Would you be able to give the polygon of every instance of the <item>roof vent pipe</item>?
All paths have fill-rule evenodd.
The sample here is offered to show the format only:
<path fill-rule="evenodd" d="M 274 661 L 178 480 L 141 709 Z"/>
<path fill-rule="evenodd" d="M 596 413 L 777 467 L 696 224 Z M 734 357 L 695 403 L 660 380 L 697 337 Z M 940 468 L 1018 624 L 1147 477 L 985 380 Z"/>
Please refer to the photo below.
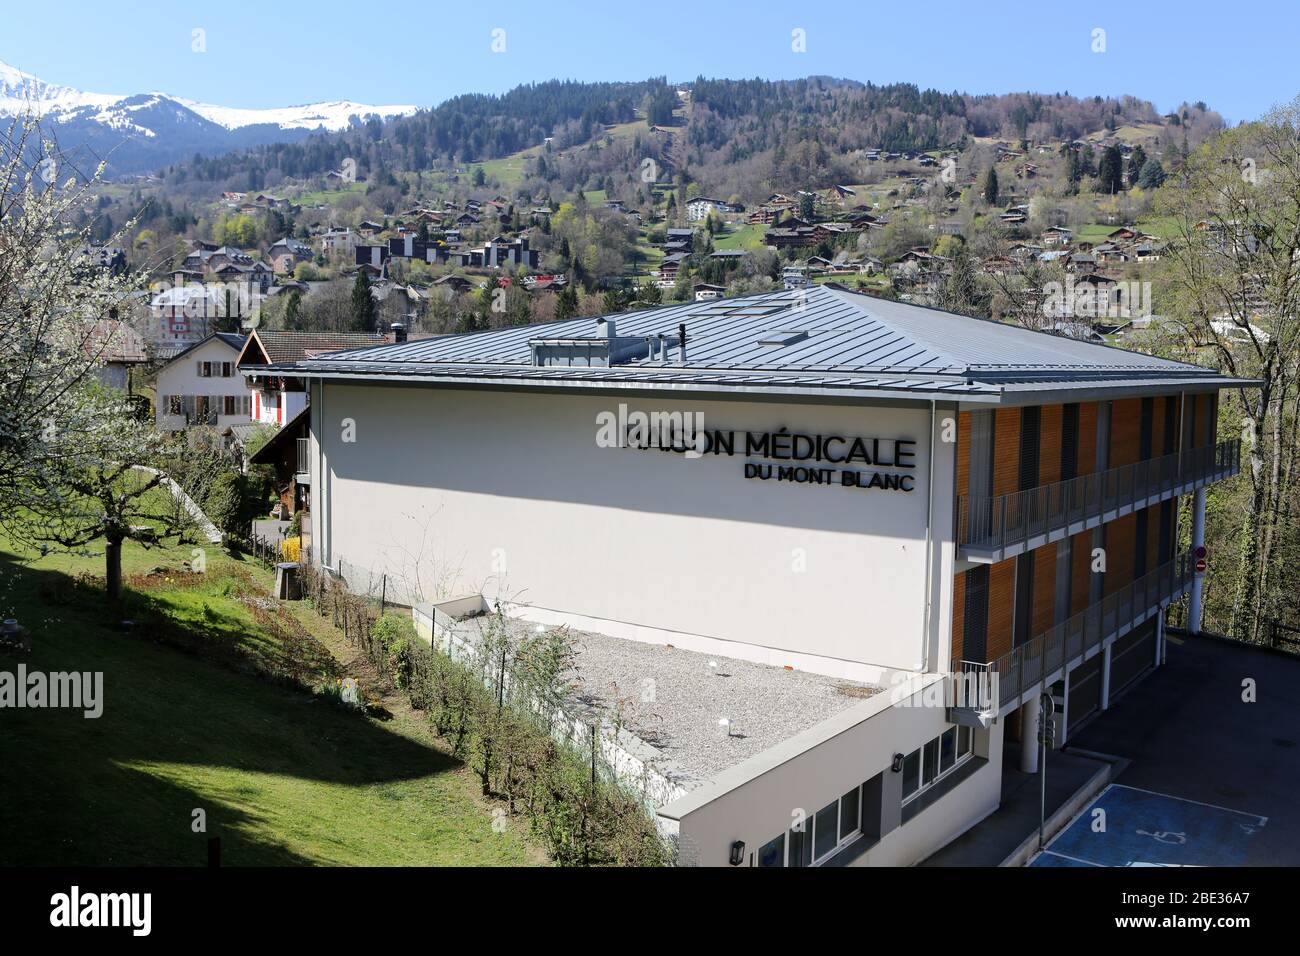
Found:
<path fill-rule="evenodd" d="M 687 357 L 687 352 L 686 348 L 687 342 L 687 328 L 684 322 L 679 325 L 679 357 L 682 364 L 685 364 Z"/>
<path fill-rule="evenodd" d="M 658 345 L 658 358 L 661 363 L 666 363 L 668 358 L 668 347 L 666 337 L 663 333 L 659 333 L 657 337 Z"/>
<path fill-rule="evenodd" d="M 597 321 L 598 326 L 603 326 L 604 336 L 610 340 L 616 337 L 616 328 L 614 319 L 604 318 L 599 318 Z"/>
<path fill-rule="evenodd" d="M 393 343 L 402 343 L 407 341 L 407 331 L 405 325 L 400 322 L 393 322 L 390 326 L 390 330 L 392 334 Z"/>

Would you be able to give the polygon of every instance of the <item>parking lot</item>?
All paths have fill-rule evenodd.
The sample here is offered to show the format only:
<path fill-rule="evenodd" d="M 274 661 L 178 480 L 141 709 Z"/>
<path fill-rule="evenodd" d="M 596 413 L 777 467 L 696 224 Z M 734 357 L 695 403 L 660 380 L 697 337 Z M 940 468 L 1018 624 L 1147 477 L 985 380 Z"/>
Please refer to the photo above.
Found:
<path fill-rule="evenodd" d="M 1117 784 L 1108 787 L 1062 831 L 1030 865 L 1044 867 L 1100 866 L 1107 867 L 1142 866 L 1241 866 L 1247 861 L 1252 843 L 1267 840 L 1267 817 Z"/>
<path fill-rule="evenodd" d="M 1052 855 L 1034 863 L 1041 866 L 1078 865 L 1120 866 L 1159 865 L 1300 866 L 1300 750 L 1300 658 L 1205 637 L 1171 638 L 1166 665 L 1120 696 L 1109 709 L 1069 738 L 1069 748 L 1117 755 L 1131 761 L 1112 786 L 1049 845 Z M 1106 810 L 1106 833 L 1092 833 L 1092 809 Z"/>

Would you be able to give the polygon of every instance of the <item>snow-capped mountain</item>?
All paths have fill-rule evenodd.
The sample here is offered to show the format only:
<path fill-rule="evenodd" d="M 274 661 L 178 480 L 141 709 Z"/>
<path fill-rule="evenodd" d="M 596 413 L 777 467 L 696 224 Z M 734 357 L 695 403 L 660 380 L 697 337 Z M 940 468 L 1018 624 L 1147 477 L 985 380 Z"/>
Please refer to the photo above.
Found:
<path fill-rule="evenodd" d="M 268 109 L 235 108 L 202 103 L 158 92 L 132 95 L 94 93 L 49 83 L 0 61 L 0 116 L 17 116 L 29 109 L 42 118 L 45 134 L 55 136 L 63 152 L 81 156 L 87 162 L 107 159 L 110 176 L 146 172 L 197 154 L 208 155 L 271 142 L 295 141 L 318 131 L 336 131 L 372 116 L 387 117 L 412 114 L 418 108 L 408 105 L 373 106 L 344 100 Z"/>

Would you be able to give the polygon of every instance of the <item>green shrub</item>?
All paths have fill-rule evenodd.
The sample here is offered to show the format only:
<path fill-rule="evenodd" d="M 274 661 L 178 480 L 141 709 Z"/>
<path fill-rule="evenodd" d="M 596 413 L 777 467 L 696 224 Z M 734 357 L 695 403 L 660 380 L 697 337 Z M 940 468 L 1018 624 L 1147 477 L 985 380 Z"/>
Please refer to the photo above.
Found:
<path fill-rule="evenodd" d="M 371 633 L 371 641 L 386 654 L 386 669 L 392 674 L 397 687 L 408 687 L 410 672 L 410 661 L 408 652 L 417 636 L 409 615 L 390 611 L 374 623 Z"/>

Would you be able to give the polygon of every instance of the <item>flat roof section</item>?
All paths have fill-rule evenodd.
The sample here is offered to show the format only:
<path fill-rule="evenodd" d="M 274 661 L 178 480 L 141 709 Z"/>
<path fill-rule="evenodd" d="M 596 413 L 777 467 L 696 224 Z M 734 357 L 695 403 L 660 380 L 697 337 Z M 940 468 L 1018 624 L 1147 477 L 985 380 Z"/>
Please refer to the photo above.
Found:
<path fill-rule="evenodd" d="M 883 691 L 880 687 L 821 675 L 595 633 L 570 629 L 576 655 L 572 700 L 580 711 L 614 721 L 661 754 L 664 765 L 656 768 L 700 783 Z M 512 617 L 508 623 L 517 637 L 536 630 L 537 624 Z M 461 625 L 479 635 L 489 617 L 464 619 Z M 730 730 L 719 723 L 724 717 L 730 721 Z"/>

